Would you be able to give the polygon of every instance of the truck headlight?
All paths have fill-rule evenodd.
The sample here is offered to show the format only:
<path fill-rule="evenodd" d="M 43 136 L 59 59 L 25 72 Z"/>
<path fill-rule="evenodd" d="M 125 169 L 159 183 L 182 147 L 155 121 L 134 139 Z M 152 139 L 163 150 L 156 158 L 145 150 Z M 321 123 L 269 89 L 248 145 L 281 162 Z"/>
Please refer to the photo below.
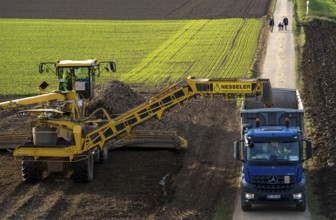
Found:
<path fill-rule="evenodd" d="M 245 193 L 245 198 L 248 200 L 254 199 L 254 194 L 252 193 Z"/>
<path fill-rule="evenodd" d="M 296 193 L 294 194 L 293 195 L 293 199 L 297 200 L 301 200 L 303 197 L 303 193 Z"/>

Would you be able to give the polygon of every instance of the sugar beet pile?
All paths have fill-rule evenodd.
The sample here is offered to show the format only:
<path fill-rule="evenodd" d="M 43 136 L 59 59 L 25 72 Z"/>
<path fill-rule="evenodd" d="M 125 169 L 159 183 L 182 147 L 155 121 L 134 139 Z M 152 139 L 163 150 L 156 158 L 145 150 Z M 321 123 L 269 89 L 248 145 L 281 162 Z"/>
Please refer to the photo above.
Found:
<path fill-rule="evenodd" d="M 89 101 L 87 108 L 88 113 L 91 113 L 98 108 L 102 108 L 106 109 L 109 114 L 112 115 L 120 114 L 125 112 L 144 102 L 144 98 L 140 95 L 131 89 L 131 87 L 117 80 L 112 80 L 114 81 L 109 81 L 99 86 L 95 90 L 94 100 Z"/>

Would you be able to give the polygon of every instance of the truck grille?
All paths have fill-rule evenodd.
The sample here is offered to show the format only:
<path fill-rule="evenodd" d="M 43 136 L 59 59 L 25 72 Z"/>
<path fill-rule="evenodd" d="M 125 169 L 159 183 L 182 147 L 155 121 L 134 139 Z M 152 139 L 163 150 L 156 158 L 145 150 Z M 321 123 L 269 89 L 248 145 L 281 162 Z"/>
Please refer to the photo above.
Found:
<path fill-rule="evenodd" d="M 296 176 L 293 175 L 289 176 L 252 176 L 252 183 L 255 184 L 256 188 L 258 192 L 273 193 L 278 193 L 287 192 L 291 190 L 292 186 L 295 182 L 295 177 Z"/>

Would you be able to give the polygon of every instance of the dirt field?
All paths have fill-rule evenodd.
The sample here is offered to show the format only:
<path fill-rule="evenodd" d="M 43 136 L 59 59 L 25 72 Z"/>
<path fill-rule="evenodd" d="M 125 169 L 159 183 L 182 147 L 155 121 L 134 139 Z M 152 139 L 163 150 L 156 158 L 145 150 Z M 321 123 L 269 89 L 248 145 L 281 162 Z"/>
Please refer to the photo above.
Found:
<path fill-rule="evenodd" d="M 82 184 L 74 183 L 70 177 L 54 174 L 49 175 L 40 184 L 32 185 L 22 183 L 19 161 L 14 161 L 10 153 L 2 152 L 0 156 L 0 185 L 0 205 L 1 209 L 0 218 L 5 219 L 17 219 L 23 218 L 34 219 L 83 218 L 94 219 L 98 218 L 127 219 L 210 219 L 220 199 L 224 199 L 223 204 L 229 209 L 233 207 L 236 193 L 236 181 L 239 174 L 239 165 L 233 158 L 233 140 L 239 137 L 238 114 L 236 114 L 235 102 L 226 101 L 222 98 L 194 100 L 187 103 L 183 109 L 175 108 L 168 112 L 164 120 L 158 121 L 154 119 L 144 124 L 141 128 L 156 129 L 173 129 L 178 131 L 180 135 L 189 140 L 189 149 L 181 152 L 177 152 L 170 150 L 137 150 L 127 149 L 111 150 L 108 163 L 96 165 L 96 177 L 94 181 L 88 184 Z M 11 116 L 5 111 L 1 115 L 1 124 L 8 124 L 13 121 L 18 130 L 18 121 L 22 118 L 26 127 L 28 117 L 18 116 Z M 109 94 L 120 92 L 121 83 L 116 86 L 110 86 Z M 132 94 L 128 89 L 123 89 L 124 94 Z M 110 99 L 117 102 L 116 97 Z M 113 113 L 119 113 L 117 108 Z M 125 106 L 118 103 L 117 106 Z M 101 92 L 106 93 L 106 89 Z M 6 127 L 2 127 L 3 132 Z"/>
<path fill-rule="evenodd" d="M 111 19 L 115 20 L 144 19 L 198 19 L 242 17 L 248 18 L 261 17 L 267 13 L 271 0 L 190 0 L 171 0 L 167 1 L 161 0 L 98 0 L 93 1 L 89 0 L 64 0 L 52 1 L 36 0 L 32 1 L 18 0 L 13 0 L 9 1 L 0 1 L 0 17 L 7 18 L 36 18 L 67 19 Z"/>
<path fill-rule="evenodd" d="M 336 84 L 336 44 L 336 24 L 327 22 L 315 21 L 310 24 L 305 26 L 306 42 L 303 53 L 303 61 L 302 65 L 303 79 L 303 98 L 307 113 L 310 118 L 309 131 L 309 137 L 313 139 L 315 147 L 313 169 L 311 174 L 313 182 L 315 186 L 314 193 L 318 195 L 320 204 L 321 214 L 331 219 L 336 219 L 335 201 L 336 195 L 336 150 L 335 146 L 336 134 L 336 115 L 335 111 L 336 107 L 336 98 L 335 94 Z"/>

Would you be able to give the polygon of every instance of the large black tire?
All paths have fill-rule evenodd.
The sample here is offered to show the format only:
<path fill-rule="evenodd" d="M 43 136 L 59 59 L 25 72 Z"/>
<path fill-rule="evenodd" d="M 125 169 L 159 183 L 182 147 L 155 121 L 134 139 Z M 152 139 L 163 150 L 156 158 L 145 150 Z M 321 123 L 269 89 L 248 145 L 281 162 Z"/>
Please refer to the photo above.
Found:
<path fill-rule="evenodd" d="M 90 154 L 88 154 L 88 157 L 84 159 L 79 159 L 79 160 L 74 162 L 73 166 L 74 170 L 74 175 L 73 177 L 75 182 L 82 183 L 86 183 L 91 181 L 94 177 L 94 155 Z"/>
<path fill-rule="evenodd" d="M 42 175 L 43 171 L 39 169 L 38 162 L 32 161 L 27 161 L 23 160 L 22 163 L 22 177 L 24 182 L 27 183 L 36 183 L 42 180 Z"/>
<path fill-rule="evenodd" d="M 242 203 L 241 207 L 243 211 L 247 212 L 252 210 L 252 206 L 249 204 Z"/>
<path fill-rule="evenodd" d="M 245 197 L 244 199 L 244 194 L 242 191 L 241 196 L 241 207 L 243 211 L 247 212 L 252 210 L 252 205 L 250 204 L 246 204 L 244 201 Z"/>
<path fill-rule="evenodd" d="M 102 163 L 106 162 L 108 159 L 108 155 L 109 151 L 108 147 L 104 147 L 99 153 L 99 162 Z"/>
<path fill-rule="evenodd" d="M 100 152 L 101 151 L 97 152 L 94 154 L 94 162 L 96 163 L 100 163 Z"/>
<path fill-rule="evenodd" d="M 305 212 L 306 208 L 306 201 L 305 198 L 302 204 L 300 204 L 296 205 L 296 210 L 301 212 Z"/>

